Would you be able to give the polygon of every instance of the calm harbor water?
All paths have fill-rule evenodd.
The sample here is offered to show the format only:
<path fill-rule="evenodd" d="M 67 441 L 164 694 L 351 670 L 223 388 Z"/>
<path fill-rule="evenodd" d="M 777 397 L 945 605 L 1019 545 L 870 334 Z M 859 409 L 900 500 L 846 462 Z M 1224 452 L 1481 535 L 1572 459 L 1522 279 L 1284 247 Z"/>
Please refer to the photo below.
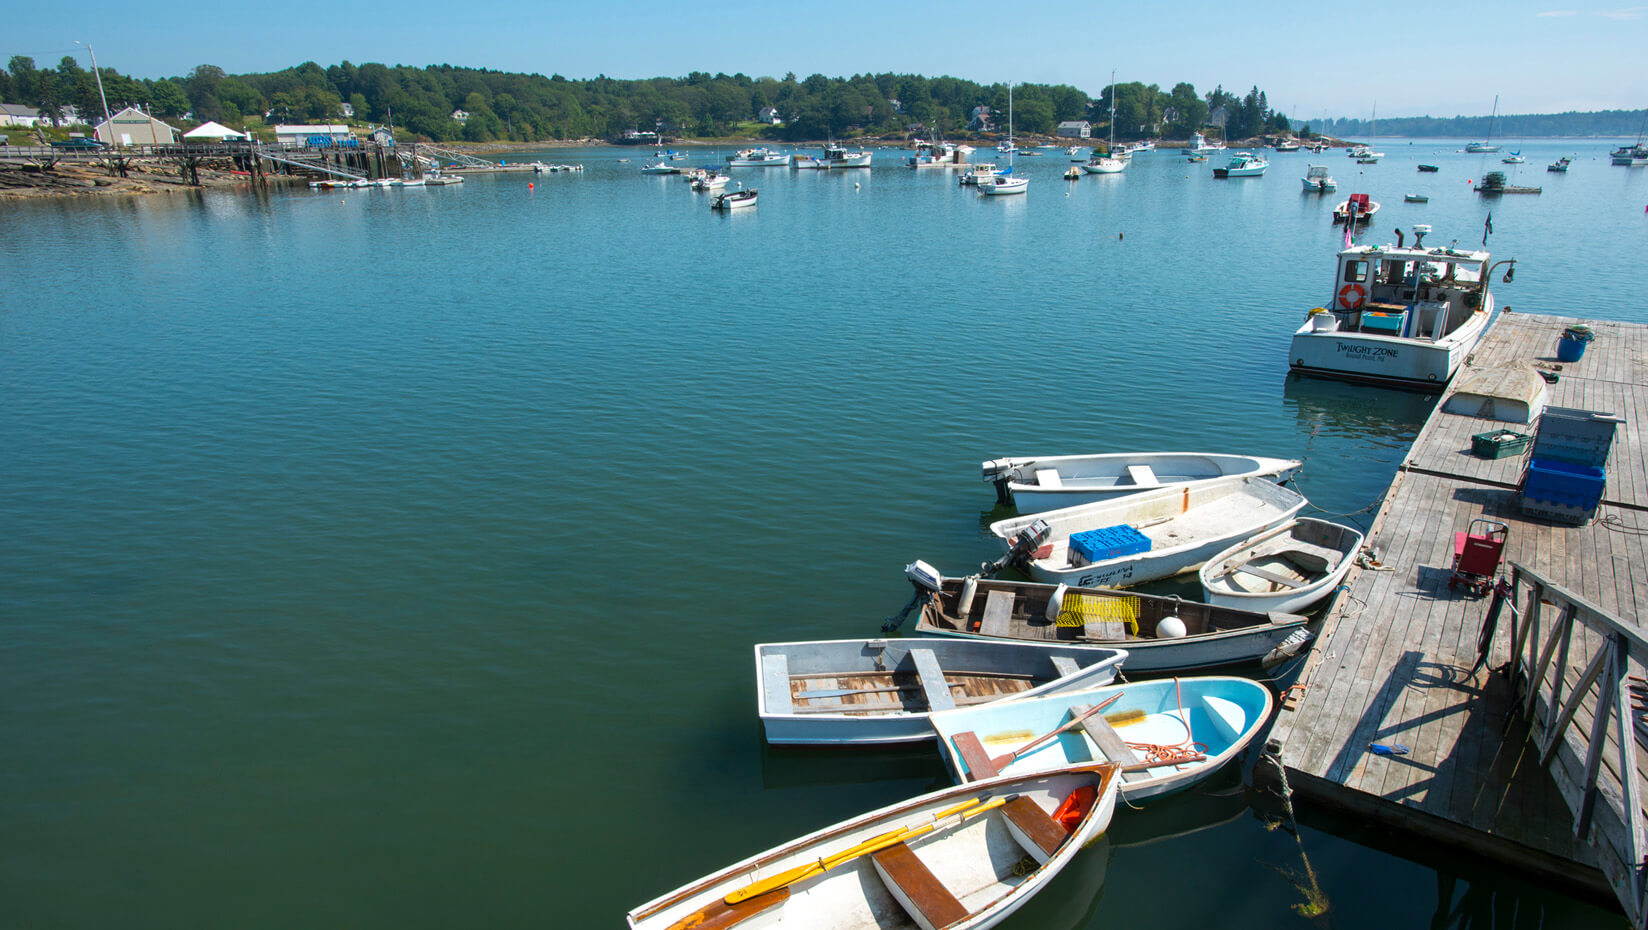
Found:
<path fill-rule="evenodd" d="M 1274 154 L 1267 178 L 1221 182 L 1169 150 L 1137 156 L 1124 175 L 1065 181 L 1062 149 L 1015 162 L 1034 179 L 1026 197 L 981 198 L 945 171 L 907 171 L 885 150 L 871 172 L 734 171 L 761 194 L 756 210 L 717 216 L 679 178 L 640 176 L 645 150 L 552 150 L 543 160 L 586 164 L 578 175 L 496 174 L 449 188 L 10 203 L 0 207 L 0 270 L 10 282 L 0 319 L 0 902 L 12 927 L 619 926 L 627 909 L 733 860 L 834 821 L 947 783 L 933 748 L 825 752 L 766 748 L 753 710 L 753 643 L 870 635 L 909 598 L 901 567 L 919 557 L 957 575 L 997 553 L 980 531 L 994 499 L 977 463 L 1001 455 L 1137 449 L 1239 451 L 1304 459 L 1299 486 L 1317 509 L 1363 526 L 1432 403 L 1426 396 L 1288 378 L 1287 336 L 1330 293 L 1334 203 L 1362 190 L 1384 205 L 1363 241 L 1389 241 L 1395 224 L 1432 223 L 1434 243 L 1479 244 L 1491 209 L 1495 257 L 1519 259 L 1515 283 L 1495 286 L 1501 308 L 1648 323 L 1640 295 L 1648 172 L 1608 166 L 1609 140 L 1528 140 L 1512 183 L 1544 185 L 1543 195 L 1481 199 L 1468 183 L 1502 164 L 1437 140 L 1380 140 L 1381 163 L 1361 167 L 1339 152 Z M 1448 852 L 1315 811 L 1297 835 L 1265 827 L 1276 806 L 1231 769 L 1205 788 L 1116 818 L 1112 832 L 1007 927 L 1559 927 L 1620 925 L 1617 915 Z M 1305 855 L 1329 903 L 1324 917 L 1302 916 Z M 1301 194 L 1306 164 L 1330 165 L 1338 195 Z M 1566 176 L 1543 171 L 1562 154 L 1577 156 Z"/>

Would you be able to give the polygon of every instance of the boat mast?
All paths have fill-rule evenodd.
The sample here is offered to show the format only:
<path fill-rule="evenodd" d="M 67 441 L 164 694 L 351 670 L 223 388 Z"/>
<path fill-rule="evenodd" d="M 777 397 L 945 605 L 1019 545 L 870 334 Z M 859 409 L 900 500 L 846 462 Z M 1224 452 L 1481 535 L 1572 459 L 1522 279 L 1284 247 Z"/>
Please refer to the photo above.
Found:
<path fill-rule="evenodd" d="M 1491 144 L 1493 125 L 1497 115 L 1497 107 L 1498 95 L 1496 95 L 1492 110 L 1485 144 Z"/>
<path fill-rule="evenodd" d="M 1114 157 L 1114 128 L 1116 88 L 1115 81 L 1115 72 L 1113 68 L 1110 88 L 1109 139 L 1108 148 L 1106 153 L 1108 157 Z"/>

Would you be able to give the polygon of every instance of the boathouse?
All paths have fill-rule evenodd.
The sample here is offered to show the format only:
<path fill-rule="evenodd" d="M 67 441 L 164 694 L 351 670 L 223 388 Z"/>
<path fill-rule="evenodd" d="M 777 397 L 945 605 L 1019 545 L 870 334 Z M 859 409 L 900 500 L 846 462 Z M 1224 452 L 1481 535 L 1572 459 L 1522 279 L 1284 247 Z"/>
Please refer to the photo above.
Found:
<path fill-rule="evenodd" d="M 1077 138 L 1086 139 L 1091 138 L 1091 123 L 1087 121 L 1064 121 L 1057 126 L 1057 136 L 1065 138 Z"/>
<path fill-rule="evenodd" d="M 296 124 L 290 125 L 283 124 L 275 126 L 276 141 L 281 144 L 323 146 L 350 141 L 353 137 L 349 127 L 343 124 L 326 124 L 312 125 Z"/>
<path fill-rule="evenodd" d="M 94 131 L 97 139 L 107 144 L 125 146 L 167 144 L 176 143 L 180 136 L 180 131 L 134 106 L 129 106 L 97 125 Z"/>

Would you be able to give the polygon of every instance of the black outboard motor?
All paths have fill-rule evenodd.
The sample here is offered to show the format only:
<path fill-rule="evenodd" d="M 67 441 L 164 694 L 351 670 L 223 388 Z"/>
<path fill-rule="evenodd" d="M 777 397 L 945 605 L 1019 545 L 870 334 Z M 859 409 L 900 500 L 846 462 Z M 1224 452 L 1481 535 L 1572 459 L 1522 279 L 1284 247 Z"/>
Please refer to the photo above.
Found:
<path fill-rule="evenodd" d="M 1014 500 L 1009 484 L 1017 478 L 1022 462 L 1016 463 L 1011 459 L 987 460 L 982 463 L 983 479 L 994 484 L 997 495 L 997 504 L 1004 507 L 1013 506 Z"/>
<path fill-rule="evenodd" d="M 981 567 L 981 575 L 986 578 L 991 578 L 1001 569 L 1010 565 L 1021 565 L 1028 561 L 1037 548 L 1051 536 L 1051 526 L 1043 519 L 1036 519 L 1033 523 L 1019 532 L 1011 542 L 1007 553 L 994 562 L 984 563 Z"/>

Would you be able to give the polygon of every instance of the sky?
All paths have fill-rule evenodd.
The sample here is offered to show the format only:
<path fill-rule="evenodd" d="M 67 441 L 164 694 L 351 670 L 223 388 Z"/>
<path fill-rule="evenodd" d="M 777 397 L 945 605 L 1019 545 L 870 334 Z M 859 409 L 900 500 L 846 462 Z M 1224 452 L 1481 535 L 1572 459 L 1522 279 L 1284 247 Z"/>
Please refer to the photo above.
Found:
<path fill-rule="evenodd" d="M 72 54 L 89 67 L 88 43 L 101 66 L 143 78 L 182 76 L 198 64 L 215 64 L 230 73 L 275 71 L 307 61 L 460 66 L 588 78 L 680 77 L 694 71 L 776 77 L 894 72 L 994 82 L 1067 83 L 1096 97 L 1111 78 L 1170 87 L 1187 80 L 1203 95 L 1218 85 L 1240 94 L 1257 85 L 1273 108 L 1292 118 L 1488 115 L 1497 95 L 1499 114 L 1648 108 L 1648 6 L 1563 6 L 1572 0 L 1411 2 L 1403 0 L 1374 5 L 1286 0 L 1259 5 L 1201 0 L 1076 3 L 1029 0 L 1015 4 L 961 0 L 949 3 L 730 1 L 709 5 L 640 0 L 608 3 L 554 0 L 406 0 L 393 6 L 300 0 L 271 5 L 175 0 L 159 15 L 136 16 L 130 4 L 89 0 L 69 5 L 19 4 L 8 13 L 0 37 L 0 56 L 27 55 L 47 67 Z"/>

